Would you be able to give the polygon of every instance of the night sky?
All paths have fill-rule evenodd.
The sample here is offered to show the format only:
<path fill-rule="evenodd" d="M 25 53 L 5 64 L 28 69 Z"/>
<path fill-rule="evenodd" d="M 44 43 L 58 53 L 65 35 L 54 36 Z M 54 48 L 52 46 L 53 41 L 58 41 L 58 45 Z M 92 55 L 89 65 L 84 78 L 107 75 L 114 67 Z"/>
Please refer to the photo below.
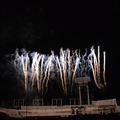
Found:
<path fill-rule="evenodd" d="M 120 101 L 120 97 L 119 70 L 120 66 L 119 61 L 120 60 L 119 55 L 120 48 L 119 44 L 120 36 L 120 10 L 119 5 L 116 1 L 111 1 L 107 2 L 99 0 L 95 2 L 77 3 L 73 2 L 69 3 L 61 3 L 63 2 L 57 3 L 58 2 L 52 3 L 45 3 L 48 4 L 44 7 L 38 5 L 24 6 L 16 6 L 10 7 L 5 6 L 0 8 L 0 51 L 1 65 L 0 74 L 1 76 L 4 68 L 4 62 L 2 56 L 9 53 L 14 53 L 16 48 L 24 48 L 31 51 L 38 51 L 39 53 L 50 54 L 50 50 L 54 50 L 57 55 L 61 47 L 65 48 L 63 49 L 69 48 L 72 50 L 79 49 L 84 51 L 86 47 L 89 50 L 93 44 L 97 48 L 98 45 L 100 45 L 101 51 L 106 51 L 106 57 L 107 61 L 106 66 L 106 79 L 108 84 L 107 89 L 104 94 L 107 94 L 107 98 L 116 98 Z M 1 91 L 6 88 L 2 84 L 3 81 L 1 77 L 0 85 L 1 86 Z M 11 86 L 8 83 L 7 87 Z M 3 92 L 0 93 L 3 94 Z"/>

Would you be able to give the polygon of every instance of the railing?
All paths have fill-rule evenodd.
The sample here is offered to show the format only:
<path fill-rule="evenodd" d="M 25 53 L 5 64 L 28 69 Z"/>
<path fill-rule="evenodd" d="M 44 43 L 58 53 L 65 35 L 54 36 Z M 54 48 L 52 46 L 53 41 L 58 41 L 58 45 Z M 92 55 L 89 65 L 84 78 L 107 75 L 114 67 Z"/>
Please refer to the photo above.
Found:
<path fill-rule="evenodd" d="M 20 108 L 22 106 L 56 106 L 71 105 L 80 105 L 79 100 L 78 98 L 71 98 L 66 100 L 64 99 L 59 98 L 55 99 L 57 98 L 54 98 L 50 99 L 33 99 L 29 100 L 23 99 L 15 99 L 10 101 L 8 100 L 0 100 L 0 105 L 1 109 L 3 107 L 4 108 L 5 106 L 5 108 L 9 107 Z"/>
<path fill-rule="evenodd" d="M 14 99 L 14 107 L 24 106 L 25 104 L 24 99 Z"/>
<path fill-rule="evenodd" d="M 32 106 L 55 106 L 70 105 L 79 105 L 79 100 L 75 98 L 71 98 L 68 100 L 64 100 L 60 98 L 58 99 L 54 98 L 52 99 L 32 99 Z M 25 105 L 26 101 L 23 99 L 14 99 L 14 106 L 17 107 L 21 106 L 25 106 L 26 104 Z M 28 103 L 27 105 L 29 105 Z"/>

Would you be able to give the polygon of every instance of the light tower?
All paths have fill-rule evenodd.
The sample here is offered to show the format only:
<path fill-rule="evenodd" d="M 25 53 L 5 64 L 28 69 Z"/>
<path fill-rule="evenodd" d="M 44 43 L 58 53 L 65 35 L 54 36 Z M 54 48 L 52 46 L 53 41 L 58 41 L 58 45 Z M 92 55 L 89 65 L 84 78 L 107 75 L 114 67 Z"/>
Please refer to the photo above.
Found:
<path fill-rule="evenodd" d="M 81 90 L 81 86 L 85 86 L 87 91 L 87 104 L 90 104 L 90 100 L 89 89 L 88 82 L 90 82 L 90 77 L 79 77 L 75 79 L 75 83 L 78 83 L 79 87 L 79 104 L 82 105 L 82 99 Z"/>

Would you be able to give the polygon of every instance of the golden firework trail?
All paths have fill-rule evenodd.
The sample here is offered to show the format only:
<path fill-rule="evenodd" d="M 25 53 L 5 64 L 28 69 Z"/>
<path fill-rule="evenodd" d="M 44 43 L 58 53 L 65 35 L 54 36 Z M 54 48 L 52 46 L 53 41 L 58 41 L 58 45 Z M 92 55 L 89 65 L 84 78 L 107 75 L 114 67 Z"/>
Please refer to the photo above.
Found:
<path fill-rule="evenodd" d="M 24 76 L 25 90 L 27 92 L 29 87 L 32 91 L 34 85 L 36 85 L 39 92 L 42 91 L 42 93 L 47 92 L 49 83 L 51 76 L 51 72 L 52 72 L 56 73 L 57 77 L 57 79 L 55 78 L 56 80 L 60 80 L 63 90 L 64 93 L 67 94 L 69 89 L 68 86 L 74 87 L 73 85 L 75 82 L 76 77 L 80 77 L 91 76 L 90 73 L 90 71 L 92 71 L 92 75 L 94 79 L 94 81 L 96 85 L 99 89 L 103 89 L 103 84 L 101 79 L 103 78 L 105 87 L 106 85 L 105 73 L 106 61 L 106 52 L 103 52 L 103 71 L 102 73 L 100 67 L 101 67 L 100 56 L 100 46 L 98 46 L 97 52 L 97 56 L 95 52 L 94 46 L 92 46 L 90 50 L 90 53 L 88 53 L 87 48 L 85 54 L 83 55 L 80 54 L 80 50 L 76 50 L 71 52 L 70 49 L 63 50 L 65 49 L 61 48 L 60 50 L 60 54 L 59 55 L 55 55 L 55 54 L 51 49 L 51 55 L 47 55 L 41 54 L 37 52 L 31 52 L 33 53 L 28 52 L 24 49 L 22 53 L 20 54 L 18 49 L 16 49 L 15 54 L 11 54 L 14 55 L 14 56 L 11 61 L 16 71 L 20 74 Z M 101 78 L 101 73 L 104 75 Z"/>

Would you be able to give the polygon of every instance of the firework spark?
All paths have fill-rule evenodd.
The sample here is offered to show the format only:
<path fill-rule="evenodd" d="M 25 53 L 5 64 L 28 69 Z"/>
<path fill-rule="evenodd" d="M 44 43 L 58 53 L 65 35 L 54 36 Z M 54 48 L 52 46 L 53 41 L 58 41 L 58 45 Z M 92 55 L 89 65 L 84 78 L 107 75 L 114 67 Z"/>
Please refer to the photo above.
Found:
<path fill-rule="evenodd" d="M 88 53 L 87 48 L 84 55 L 82 55 L 80 54 L 80 50 L 76 50 L 71 52 L 70 49 L 63 50 L 65 49 L 61 48 L 60 50 L 60 54 L 58 55 L 54 55 L 56 54 L 52 51 L 51 50 L 51 55 L 47 55 L 41 54 L 37 52 L 33 52 L 31 53 L 24 49 L 21 50 L 21 54 L 18 49 L 16 49 L 15 54 L 11 55 L 14 56 L 11 60 L 11 62 L 17 72 L 23 76 L 24 76 L 24 82 L 25 90 L 26 92 L 30 90 L 28 89 L 29 87 L 32 91 L 34 85 L 37 84 L 37 88 L 39 92 L 42 91 L 42 94 L 43 92 L 48 90 L 49 81 L 51 77 L 51 72 L 55 72 L 57 76 L 57 79 L 55 80 L 59 80 L 61 81 L 61 85 L 63 89 L 63 91 L 66 95 L 68 92 L 68 86 L 74 87 L 73 86 L 76 77 L 81 77 L 90 76 L 90 71 L 92 71 L 95 84 L 100 89 L 104 88 L 102 83 L 101 80 L 100 72 L 101 74 L 100 63 L 100 46 L 98 46 L 98 52 L 96 56 L 94 46 L 92 46 L 90 50 L 90 53 Z M 105 62 L 106 60 L 105 55 L 106 55 L 104 51 L 103 56 L 103 73 L 104 85 L 106 85 L 105 74 Z"/>

